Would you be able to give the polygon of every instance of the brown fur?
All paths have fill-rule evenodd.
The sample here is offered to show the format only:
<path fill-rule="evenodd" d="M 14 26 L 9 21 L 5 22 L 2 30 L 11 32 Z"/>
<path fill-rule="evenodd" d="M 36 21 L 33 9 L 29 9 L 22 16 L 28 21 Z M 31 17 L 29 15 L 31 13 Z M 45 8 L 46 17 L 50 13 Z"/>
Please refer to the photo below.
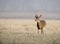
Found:
<path fill-rule="evenodd" d="M 41 30 L 41 33 L 43 33 L 43 29 L 46 25 L 46 24 L 45 20 L 40 20 L 41 15 L 39 16 L 34 16 L 36 17 L 37 25 L 38 30 Z M 39 32 L 38 31 L 38 33 L 39 33 Z"/>

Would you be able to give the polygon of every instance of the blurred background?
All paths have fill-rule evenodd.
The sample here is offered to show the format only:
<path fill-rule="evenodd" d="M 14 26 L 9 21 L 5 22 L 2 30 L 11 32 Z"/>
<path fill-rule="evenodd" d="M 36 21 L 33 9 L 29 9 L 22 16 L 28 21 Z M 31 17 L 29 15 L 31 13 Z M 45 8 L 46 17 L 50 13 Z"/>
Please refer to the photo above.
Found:
<path fill-rule="evenodd" d="M 19 19 L 34 19 L 34 17 L 36 14 L 40 15 L 40 14 L 44 15 L 42 17 L 42 19 L 47 19 L 56 20 L 60 20 L 60 0 L 0 0 L 0 18 L 5 18 L 10 19 L 8 18 L 12 18 L 16 19 L 14 18 Z"/>

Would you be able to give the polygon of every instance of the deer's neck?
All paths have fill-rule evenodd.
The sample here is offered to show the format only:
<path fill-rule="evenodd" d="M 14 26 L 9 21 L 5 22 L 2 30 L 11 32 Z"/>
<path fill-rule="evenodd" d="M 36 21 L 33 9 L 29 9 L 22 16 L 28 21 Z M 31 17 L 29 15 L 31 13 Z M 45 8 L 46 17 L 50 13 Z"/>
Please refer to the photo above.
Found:
<path fill-rule="evenodd" d="M 39 18 L 37 21 L 39 23 L 41 23 Z"/>

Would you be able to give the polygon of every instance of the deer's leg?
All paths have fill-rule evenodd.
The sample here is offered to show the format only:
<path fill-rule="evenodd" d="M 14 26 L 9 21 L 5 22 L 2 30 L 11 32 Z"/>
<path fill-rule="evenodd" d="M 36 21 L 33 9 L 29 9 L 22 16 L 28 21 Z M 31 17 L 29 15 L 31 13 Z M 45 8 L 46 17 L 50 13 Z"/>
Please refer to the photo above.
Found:
<path fill-rule="evenodd" d="M 36 33 L 37 31 L 37 34 L 39 34 L 39 30 L 37 29 Z"/>
<path fill-rule="evenodd" d="M 39 35 L 39 31 L 38 29 L 38 33 Z"/>
<path fill-rule="evenodd" d="M 43 34 L 43 28 L 41 28 L 41 34 Z"/>

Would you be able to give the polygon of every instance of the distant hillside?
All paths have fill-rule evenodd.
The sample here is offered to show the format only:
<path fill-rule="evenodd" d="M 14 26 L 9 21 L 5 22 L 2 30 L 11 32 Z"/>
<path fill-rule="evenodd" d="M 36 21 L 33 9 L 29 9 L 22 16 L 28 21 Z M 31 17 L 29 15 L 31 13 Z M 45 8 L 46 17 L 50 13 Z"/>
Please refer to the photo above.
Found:
<path fill-rule="evenodd" d="M 56 13 L 46 12 L 0 12 L 0 18 L 11 18 L 24 19 L 35 19 L 35 15 L 38 14 L 38 15 L 42 14 L 42 17 L 40 18 L 45 19 L 54 19 L 59 20 L 60 18 L 60 13 Z"/>

